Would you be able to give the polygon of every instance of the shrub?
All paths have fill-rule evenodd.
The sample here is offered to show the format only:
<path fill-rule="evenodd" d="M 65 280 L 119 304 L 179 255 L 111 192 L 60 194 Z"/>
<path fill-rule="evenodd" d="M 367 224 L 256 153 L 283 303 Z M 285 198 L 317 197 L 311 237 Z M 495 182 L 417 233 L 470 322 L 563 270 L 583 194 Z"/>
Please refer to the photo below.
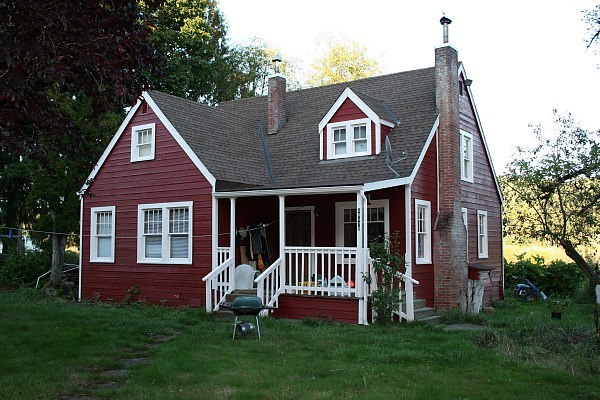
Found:
<path fill-rule="evenodd" d="M 546 294 L 552 296 L 570 296 L 574 295 L 583 279 L 583 274 L 575 263 L 567 263 L 561 260 L 554 260 L 547 265 L 543 257 L 535 255 L 530 258 L 525 258 L 525 253 L 517 256 L 517 261 L 513 263 L 505 260 L 505 281 L 507 285 L 513 285 L 517 283 L 511 277 L 515 276 L 528 279 L 530 281 Z"/>
<path fill-rule="evenodd" d="M 17 288 L 23 286 L 35 286 L 36 281 L 39 276 L 51 269 L 51 255 L 40 251 L 26 251 L 23 256 L 16 254 L 10 254 L 5 256 L 0 264 L 0 287 L 6 287 Z"/>

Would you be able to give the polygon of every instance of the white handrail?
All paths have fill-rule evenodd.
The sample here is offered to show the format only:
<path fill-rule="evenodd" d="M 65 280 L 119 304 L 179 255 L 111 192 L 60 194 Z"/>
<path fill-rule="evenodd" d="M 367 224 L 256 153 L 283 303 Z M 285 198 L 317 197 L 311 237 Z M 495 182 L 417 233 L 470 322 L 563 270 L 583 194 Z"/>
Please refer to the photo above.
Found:
<path fill-rule="evenodd" d="M 65 264 L 64 263 L 63 268 L 66 266 L 71 266 L 73 267 L 62 271 L 64 273 L 69 272 L 76 269 L 79 269 L 79 265 L 73 264 Z M 53 271 L 51 270 L 48 271 L 37 278 L 36 285 L 36 289 L 37 289 L 39 285 L 40 279 L 49 274 Z"/>
<path fill-rule="evenodd" d="M 285 279 L 284 278 L 283 267 L 284 265 L 282 256 L 274 262 L 254 280 L 257 287 L 257 296 L 260 298 L 264 305 L 271 307 L 276 307 L 279 295 L 283 292 Z M 260 314 L 267 314 L 268 310 L 263 310 Z"/>
<path fill-rule="evenodd" d="M 206 284 L 206 311 L 210 313 L 217 310 L 222 301 L 225 299 L 226 295 L 232 292 L 235 286 L 235 261 L 232 255 L 216 268 L 204 277 L 202 279 Z"/>

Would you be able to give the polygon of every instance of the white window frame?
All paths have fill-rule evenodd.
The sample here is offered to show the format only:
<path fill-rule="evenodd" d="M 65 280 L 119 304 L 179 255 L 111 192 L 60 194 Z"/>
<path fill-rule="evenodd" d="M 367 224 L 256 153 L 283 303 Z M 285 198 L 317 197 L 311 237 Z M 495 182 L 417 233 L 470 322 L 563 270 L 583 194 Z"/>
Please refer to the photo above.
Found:
<path fill-rule="evenodd" d="M 478 240 L 478 258 L 488 258 L 488 216 L 487 211 L 477 210 L 477 218 Z"/>
<path fill-rule="evenodd" d="M 148 124 L 133 126 L 131 132 L 131 162 L 135 162 L 151 160 L 155 158 L 156 127 L 155 122 Z M 146 156 L 139 156 L 139 148 L 140 144 L 138 141 L 138 132 L 143 130 L 147 130 L 149 129 L 151 130 L 152 136 L 150 143 L 150 154 Z"/>
<path fill-rule="evenodd" d="M 468 182 L 473 183 L 473 162 L 474 164 L 473 155 L 473 135 L 465 131 L 461 130 L 460 133 L 460 152 L 461 174 L 461 180 Z M 465 150 L 465 139 L 468 139 L 468 146 Z M 464 158 L 466 154 L 467 159 Z"/>
<path fill-rule="evenodd" d="M 106 206 L 102 207 L 91 207 L 90 232 L 90 262 L 95 262 L 114 263 L 115 255 L 115 243 L 116 221 L 116 206 Z M 101 213 L 111 213 L 111 223 L 110 234 L 99 235 L 97 231 L 97 215 Z M 108 257 L 97 257 L 98 245 L 98 239 L 101 237 L 107 237 L 108 235 L 111 239 L 111 255 Z"/>
<path fill-rule="evenodd" d="M 186 202 L 161 203 L 149 204 L 142 204 L 138 205 L 138 224 L 137 247 L 137 263 L 162 264 L 191 264 L 193 250 L 192 246 L 193 240 L 193 201 Z M 170 246 L 171 242 L 169 238 L 171 234 L 169 231 L 169 210 L 177 208 L 182 208 L 186 207 L 189 209 L 188 234 L 188 258 L 170 258 Z M 162 236 L 161 258 L 145 258 L 144 218 L 144 212 L 151 209 L 160 209 L 162 213 L 162 225 L 161 238 Z"/>
<path fill-rule="evenodd" d="M 372 155 L 371 148 L 372 147 L 371 140 L 371 119 L 367 118 L 358 119 L 327 124 L 327 159 L 334 159 L 345 158 L 368 155 Z M 362 152 L 356 152 L 354 148 L 355 143 L 353 127 L 363 125 L 366 127 L 366 151 Z M 345 128 L 346 132 L 346 154 L 335 154 L 334 141 L 334 130 L 339 128 Z"/>
<path fill-rule="evenodd" d="M 344 247 L 344 210 L 349 209 L 357 209 L 357 202 L 339 202 L 335 203 L 336 221 L 336 247 Z M 383 199 L 381 200 L 372 200 L 370 205 L 367 206 L 367 213 L 369 208 L 384 208 L 384 234 L 388 236 L 390 231 L 389 224 L 389 199 Z"/>
<path fill-rule="evenodd" d="M 414 216 L 415 228 L 415 258 L 416 264 L 431 264 L 432 256 L 432 249 L 431 242 L 432 244 L 431 211 L 431 202 L 429 201 L 419 199 L 415 199 L 415 212 Z M 424 236 L 424 256 L 420 258 L 418 252 L 419 244 L 419 239 L 420 235 L 418 223 L 420 209 L 424 209 L 425 213 L 425 232 L 423 232 Z"/>

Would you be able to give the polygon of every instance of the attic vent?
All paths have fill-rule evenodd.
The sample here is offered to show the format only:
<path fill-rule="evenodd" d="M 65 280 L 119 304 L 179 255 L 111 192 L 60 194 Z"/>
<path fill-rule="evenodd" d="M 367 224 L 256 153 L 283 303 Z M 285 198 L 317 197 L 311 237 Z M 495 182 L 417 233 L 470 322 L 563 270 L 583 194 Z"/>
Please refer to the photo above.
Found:
<path fill-rule="evenodd" d="M 148 105 L 146 101 L 143 101 L 141 107 L 141 113 L 143 114 L 147 114 L 148 110 Z"/>

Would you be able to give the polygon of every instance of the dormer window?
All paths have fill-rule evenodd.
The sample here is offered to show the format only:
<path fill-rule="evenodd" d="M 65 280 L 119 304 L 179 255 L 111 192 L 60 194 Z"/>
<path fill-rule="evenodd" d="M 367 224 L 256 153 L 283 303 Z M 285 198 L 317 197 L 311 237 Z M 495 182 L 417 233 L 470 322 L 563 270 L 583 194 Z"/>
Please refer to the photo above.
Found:
<path fill-rule="evenodd" d="M 154 160 L 155 144 L 155 123 L 145 125 L 135 126 L 132 128 L 131 149 L 131 162 L 150 160 Z"/>
<path fill-rule="evenodd" d="M 369 118 L 366 119 L 354 120 L 328 124 L 327 128 L 328 134 L 328 159 L 341 158 L 363 155 L 369 155 L 371 146 L 371 124 Z"/>

